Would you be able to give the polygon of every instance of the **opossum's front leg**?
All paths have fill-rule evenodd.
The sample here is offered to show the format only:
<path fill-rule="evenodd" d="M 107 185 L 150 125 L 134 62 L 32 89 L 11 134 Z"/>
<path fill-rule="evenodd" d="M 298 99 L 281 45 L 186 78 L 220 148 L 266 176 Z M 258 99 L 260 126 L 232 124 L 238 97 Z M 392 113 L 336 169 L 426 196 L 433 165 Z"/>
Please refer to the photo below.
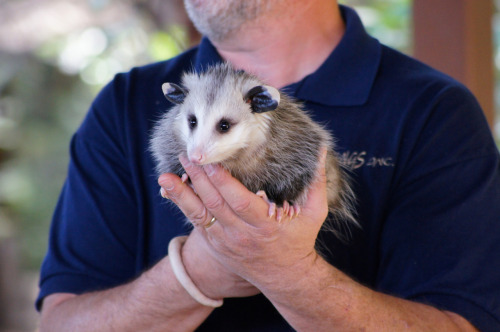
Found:
<path fill-rule="evenodd" d="M 269 206 L 268 215 L 270 217 L 276 216 L 276 220 L 280 223 L 284 215 L 292 218 L 300 213 L 300 208 L 298 204 L 291 205 L 288 201 L 284 201 L 282 207 L 277 207 L 276 203 L 271 201 L 267 196 L 264 190 L 260 190 L 255 194 L 260 197 L 267 202 Z"/>

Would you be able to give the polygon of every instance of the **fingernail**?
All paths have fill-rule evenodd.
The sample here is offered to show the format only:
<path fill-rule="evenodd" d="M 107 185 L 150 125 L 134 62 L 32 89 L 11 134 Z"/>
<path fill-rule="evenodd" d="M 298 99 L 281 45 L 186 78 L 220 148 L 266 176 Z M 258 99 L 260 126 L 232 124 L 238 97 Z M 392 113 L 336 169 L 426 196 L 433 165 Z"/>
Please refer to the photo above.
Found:
<path fill-rule="evenodd" d="M 161 188 L 160 190 L 160 194 L 163 198 L 168 199 L 169 199 L 168 195 L 166 193 L 165 189 Z"/>
<path fill-rule="evenodd" d="M 163 189 L 167 191 L 174 189 L 174 184 L 171 180 L 167 178 L 168 179 L 163 180 L 160 184 L 162 188 Z"/>

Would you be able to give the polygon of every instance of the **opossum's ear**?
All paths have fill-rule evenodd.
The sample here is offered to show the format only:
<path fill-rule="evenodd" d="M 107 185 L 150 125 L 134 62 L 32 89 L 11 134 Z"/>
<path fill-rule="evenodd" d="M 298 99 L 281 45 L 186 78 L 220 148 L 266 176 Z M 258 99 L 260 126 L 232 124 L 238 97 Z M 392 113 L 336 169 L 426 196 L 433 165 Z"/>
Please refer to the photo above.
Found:
<path fill-rule="evenodd" d="M 270 86 L 255 86 L 246 93 L 245 97 L 245 101 L 250 104 L 253 112 L 256 113 L 261 113 L 269 111 L 274 110 L 278 107 L 280 100 L 280 95 L 279 91 L 275 88 Z"/>
<path fill-rule="evenodd" d="M 173 83 L 164 83 L 162 86 L 162 90 L 166 99 L 175 104 L 181 104 L 184 100 L 188 92 L 186 89 L 179 86 Z"/>

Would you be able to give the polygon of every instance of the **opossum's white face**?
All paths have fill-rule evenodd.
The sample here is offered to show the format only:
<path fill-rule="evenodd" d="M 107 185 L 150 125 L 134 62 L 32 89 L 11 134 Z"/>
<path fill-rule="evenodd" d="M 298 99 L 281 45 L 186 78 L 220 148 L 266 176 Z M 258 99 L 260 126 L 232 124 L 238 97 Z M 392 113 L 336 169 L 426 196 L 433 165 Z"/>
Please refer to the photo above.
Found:
<path fill-rule="evenodd" d="M 266 86 L 251 76 L 239 71 L 234 71 L 229 65 L 222 65 L 215 68 L 210 72 L 199 75 L 194 73 L 183 75 L 183 88 L 173 83 L 165 83 L 162 87 L 165 97 L 176 105 L 175 129 L 185 145 L 188 159 L 192 162 L 199 165 L 217 163 L 236 158 L 253 155 L 257 150 L 262 148 L 266 140 L 272 115 L 270 112 L 278 107 L 280 99 L 279 91 L 272 87 Z"/>
<path fill-rule="evenodd" d="M 218 163 L 228 159 L 236 157 L 247 149 L 254 149 L 264 144 L 268 130 L 269 115 L 265 113 L 260 114 L 252 113 L 249 104 L 245 103 L 242 94 L 232 90 L 233 95 L 226 98 L 218 98 L 211 103 L 191 90 L 181 106 L 182 110 L 177 120 L 182 136 L 185 141 L 189 160 L 196 164 L 203 164 Z"/>

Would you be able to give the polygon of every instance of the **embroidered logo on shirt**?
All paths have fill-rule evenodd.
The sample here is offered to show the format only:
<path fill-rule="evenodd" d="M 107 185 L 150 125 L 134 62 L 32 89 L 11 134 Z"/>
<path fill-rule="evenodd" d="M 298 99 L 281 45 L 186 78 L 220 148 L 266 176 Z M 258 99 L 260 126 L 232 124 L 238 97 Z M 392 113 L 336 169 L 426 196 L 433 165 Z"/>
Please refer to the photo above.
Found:
<path fill-rule="evenodd" d="M 349 168 L 353 169 L 357 169 L 361 167 L 373 167 L 371 168 L 380 167 L 395 167 L 394 162 L 392 157 L 385 157 L 371 156 L 365 151 L 360 152 L 356 151 L 347 151 L 339 155 L 340 161 Z"/>

